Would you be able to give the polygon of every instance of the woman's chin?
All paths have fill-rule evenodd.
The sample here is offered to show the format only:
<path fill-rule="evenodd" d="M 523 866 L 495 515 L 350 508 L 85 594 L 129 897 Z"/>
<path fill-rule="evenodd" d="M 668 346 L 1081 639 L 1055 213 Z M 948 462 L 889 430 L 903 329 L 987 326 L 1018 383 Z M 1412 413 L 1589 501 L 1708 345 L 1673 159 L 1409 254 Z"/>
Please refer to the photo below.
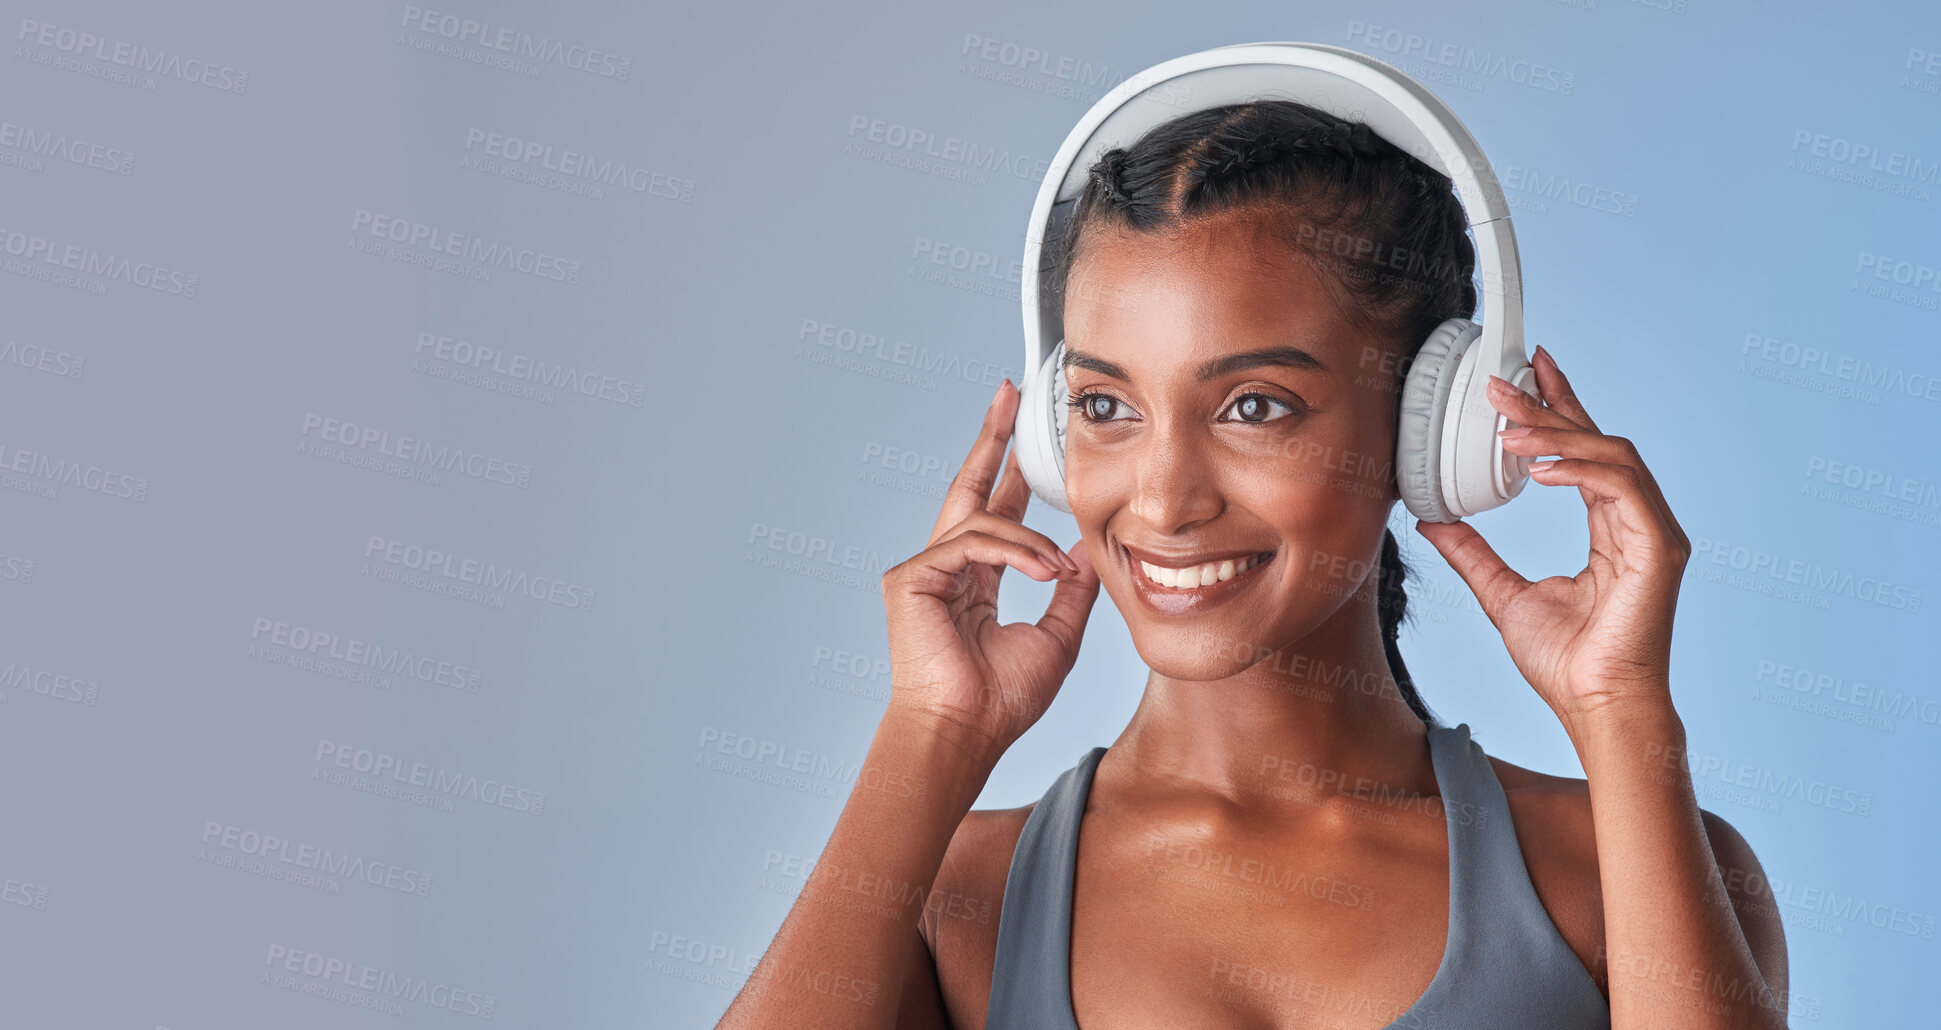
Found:
<path fill-rule="evenodd" d="M 1209 681 L 1229 678 L 1274 655 L 1277 650 L 1265 641 L 1229 634 L 1216 627 L 1150 626 L 1131 627 L 1133 643 L 1142 660 L 1153 673 L 1180 681 Z"/>

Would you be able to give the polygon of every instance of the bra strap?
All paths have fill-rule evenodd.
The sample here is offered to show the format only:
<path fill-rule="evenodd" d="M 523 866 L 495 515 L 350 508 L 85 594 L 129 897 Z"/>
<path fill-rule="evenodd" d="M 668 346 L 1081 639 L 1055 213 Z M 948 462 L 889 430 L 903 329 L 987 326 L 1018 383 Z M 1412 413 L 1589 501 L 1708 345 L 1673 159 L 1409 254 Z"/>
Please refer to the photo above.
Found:
<path fill-rule="evenodd" d="M 1507 797 L 1483 749 L 1471 739 L 1467 722 L 1453 727 L 1431 727 L 1432 756 L 1444 802 L 1449 841 L 1451 899 L 1447 962 L 1460 981 L 1468 974 L 1516 969 L 1521 982 L 1546 985 L 1542 996 L 1520 992 L 1498 1000 L 1507 1009 L 1530 1006 L 1532 1018 L 1541 1021 L 1543 1011 L 1601 1013 L 1608 1021 L 1608 1008 L 1586 969 L 1552 922 L 1531 881 L 1512 822 Z M 1505 1012 L 1505 1025 L 1521 1025 Z"/>
<path fill-rule="evenodd" d="M 1012 1027 L 1061 1027 L 1073 1022 L 1069 976 L 1072 903 L 1079 829 L 1094 770 L 1107 748 L 1098 745 L 1054 781 L 1026 819 L 1010 863 L 1000 915 L 997 948 L 986 1020 L 988 1030 Z"/>

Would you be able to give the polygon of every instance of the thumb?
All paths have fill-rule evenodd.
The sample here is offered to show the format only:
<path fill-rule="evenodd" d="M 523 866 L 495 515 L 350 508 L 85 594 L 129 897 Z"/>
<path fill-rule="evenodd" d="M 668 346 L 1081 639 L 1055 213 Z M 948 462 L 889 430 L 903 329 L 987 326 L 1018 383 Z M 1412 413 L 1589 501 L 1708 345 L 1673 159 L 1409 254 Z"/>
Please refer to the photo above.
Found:
<path fill-rule="evenodd" d="M 1485 613 L 1494 623 L 1504 603 L 1531 584 L 1509 567 L 1477 530 L 1465 522 L 1438 523 L 1416 520 L 1415 531 L 1430 542 L 1474 593 Z"/>
<path fill-rule="evenodd" d="M 1100 582 L 1089 552 L 1088 541 L 1082 538 L 1066 551 L 1080 571 L 1075 575 L 1058 579 L 1046 612 L 1035 624 L 1058 639 L 1067 655 L 1076 656 L 1090 613 L 1099 592 Z"/>

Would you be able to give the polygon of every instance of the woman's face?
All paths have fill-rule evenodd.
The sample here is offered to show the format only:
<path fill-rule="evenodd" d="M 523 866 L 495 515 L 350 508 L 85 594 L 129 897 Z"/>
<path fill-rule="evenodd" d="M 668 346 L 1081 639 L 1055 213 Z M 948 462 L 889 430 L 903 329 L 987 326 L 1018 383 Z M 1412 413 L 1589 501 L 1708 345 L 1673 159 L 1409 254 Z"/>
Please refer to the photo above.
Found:
<path fill-rule="evenodd" d="M 1065 492 L 1104 586 L 1124 615 L 1141 656 L 1154 671 L 1174 679 L 1206 680 L 1230 677 L 1328 623 L 1364 584 L 1372 592 L 1386 518 L 1394 501 L 1395 391 L 1400 356 L 1389 343 L 1349 323 L 1320 272 L 1236 211 L 1169 235 L 1148 236 L 1109 228 L 1091 230 L 1068 280 L 1064 323 L 1070 396 L 1080 404 L 1068 413 Z M 1191 585 L 1154 583 L 1141 561 L 1171 568 L 1192 567 Z"/>

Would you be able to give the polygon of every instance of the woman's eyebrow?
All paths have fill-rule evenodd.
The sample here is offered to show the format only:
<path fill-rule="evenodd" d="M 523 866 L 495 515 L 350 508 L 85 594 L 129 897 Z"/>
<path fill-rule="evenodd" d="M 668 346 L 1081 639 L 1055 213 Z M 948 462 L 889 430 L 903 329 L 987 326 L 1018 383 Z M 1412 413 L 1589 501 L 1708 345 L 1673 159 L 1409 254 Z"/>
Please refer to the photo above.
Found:
<path fill-rule="evenodd" d="M 1201 382 L 1247 369 L 1263 366 L 1278 366 L 1326 372 L 1328 367 L 1310 352 L 1288 345 L 1223 356 L 1204 363 L 1196 373 L 1196 379 Z M 1082 368 L 1130 383 L 1131 377 L 1117 364 L 1076 349 L 1067 344 L 1062 364 L 1068 370 L 1074 367 Z"/>
<path fill-rule="evenodd" d="M 1306 370 L 1327 371 L 1326 366 L 1314 355 L 1297 347 L 1287 345 L 1226 356 L 1209 361 L 1202 365 L 1196 377 L 1200 382 L 1254 367 L 1265 366 L 1280 366 Z"/>

